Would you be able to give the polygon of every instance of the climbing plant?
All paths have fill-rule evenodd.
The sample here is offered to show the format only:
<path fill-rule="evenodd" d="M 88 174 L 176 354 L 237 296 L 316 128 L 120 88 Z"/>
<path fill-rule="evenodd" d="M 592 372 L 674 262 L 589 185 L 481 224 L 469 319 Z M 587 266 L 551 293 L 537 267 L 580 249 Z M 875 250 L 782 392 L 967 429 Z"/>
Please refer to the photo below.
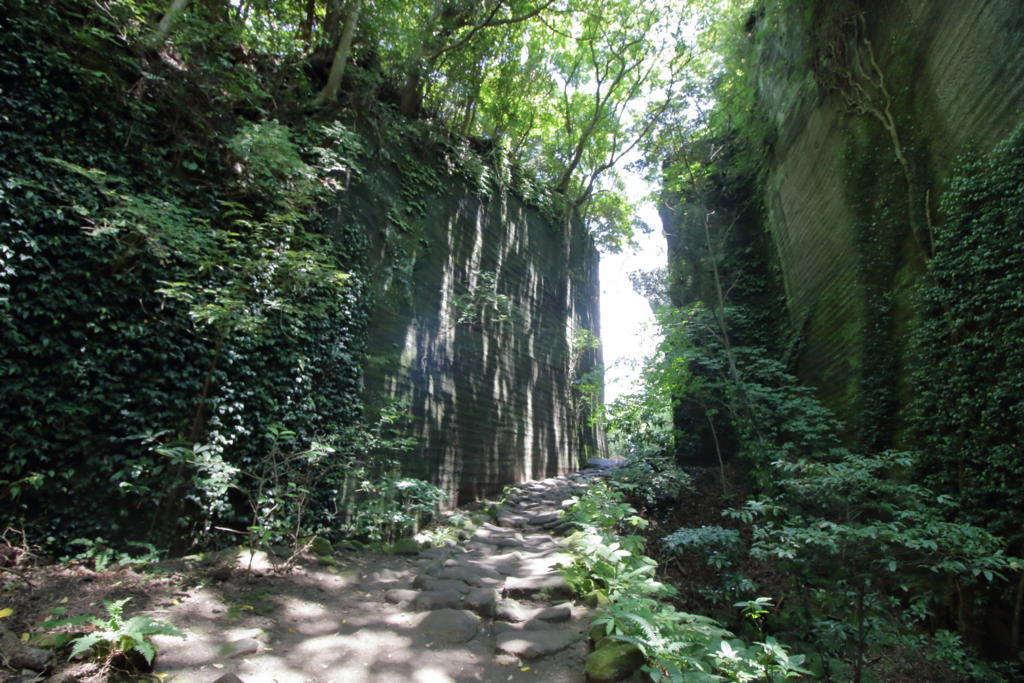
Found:
<path fill-rule="evenodd" d="M 967 518 L 1011 539 L 1015 548 L 1022 548 L 1021 512 L 1024 508 L 1024 475 L 1019 418 L 1024 410 L 1024 356 L 1019 342 L 1024 331 L 1020 310 L 1024 302 L 1024 249 L 1019 238 L 1024 221 L 1024 125 L 1020 125 L 989 154 L 961 161 L 940 201 L 941 222 L 935 226 L 935 256 L 928 265 L 931 278 L 919 288 L 912 377 L 911 430 L 930 457 L 920 464 L 934 486 L 959 498 Z"/>
<path fill-rule="evenodd" d="M 344 126 L 291 126 L 269 117 L 209 117 L 218 124 L 189 127 L 176 123 L 198 99 L 211 113 L 249 106 L 265 83 L 252 71 L 240 82 L 235 68 L 212 67 L 197 57 L 195 44 L 182 43 L 184 57 L 205 65 L 181 78 L 163 61 L 140 62 L 131 50 L 119 14 L 97 14 L 93 4 L 64 0 L 52 3 L 12 3 L 0 55 L 3 105 L 19 122 L 3 129 L 3 164 L 8 170 L 0 199 L 0 293 L 0 364 L 7 388 L 1 398 L 3 507 L 10 520 L 26 520 L 34 537 L 58 547 L 72 538 L 147 536 L 165 548 L 173 540 L 198 539 L 213 520 L 234 514 L 220 473 L 255 466 L 265 452 L 265 426 L 279 422 L 306 440 L 360 420 L 359 363 L 364 310 L 357 241 L 344 239 L 346 229 L 316 217 L 319 203 L 341 189 L 355 165 Z M 132 144 L 132 140 L 165 140 L 162 147 Z M 95 481 L 113 484 L 97 496 Z M 204 39 L 206 47 L 221 39 L 213 33 Z"/>
<path fill-rule="evenodd" d="M 456 323 L 463 325 L 476 325 L 484 329 L 490 326 L 498 326 L 513 319 L 515 310 L 509 296 L 498 291 L 498 275 L 492 271 L 474 271 L 470 276 L 469 291 L 456 297 L 454 303 L 456 310 Z"/>

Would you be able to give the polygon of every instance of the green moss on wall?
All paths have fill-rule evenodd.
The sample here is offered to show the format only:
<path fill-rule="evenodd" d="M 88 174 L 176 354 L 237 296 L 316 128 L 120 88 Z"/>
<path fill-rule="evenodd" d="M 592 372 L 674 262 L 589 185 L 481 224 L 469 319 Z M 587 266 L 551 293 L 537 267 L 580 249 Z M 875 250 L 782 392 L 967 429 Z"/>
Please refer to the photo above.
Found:
<path fill-rule="evenodd" d="M 773 242 L 786 294 L 786 304 L 793 329 L 802 330 L 802 344 L 792 356 L 797 371 L 848 424 L 850 438 L 871 449 L 902 443 L 903 410 L 913 391 L 907 384 L 907 341 L 912 325 L 912 285 L 926 277 L 924 264 L 932 254 L 932 230 L 941 220 L 936 201 L 957 153 L 993 140 L 993 133 L 1008 130 L 1024 101 L 1019 75 L 1024 74 L 1024 54 L 1012 27 L 1024 22 L 1024 7 L 987 1 L 974 7 L 929 3 L 766 3 L 765 15 L 750 44 L 752 76 L 763 118 L 775 127 L 763 136 L 771 151 L 759 185 L 766 210 L 764 230 Z M 809 88 L 800 64 L 810 65 L 816 79 Z"/>

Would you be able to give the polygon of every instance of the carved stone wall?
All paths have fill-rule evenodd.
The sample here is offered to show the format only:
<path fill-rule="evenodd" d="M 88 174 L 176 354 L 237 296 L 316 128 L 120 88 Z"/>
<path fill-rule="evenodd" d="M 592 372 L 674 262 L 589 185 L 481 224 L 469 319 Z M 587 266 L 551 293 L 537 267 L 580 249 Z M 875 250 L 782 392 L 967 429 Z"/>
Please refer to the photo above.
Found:
<path fill-rule="evenodd" d="M 400 197 L 408 178 L 396 167 L 383 165 L 366 176 L 345 213 L 363 224 L 371 238 L 371 273 L 377 293 L 370 320 L 365 387 L 368 400 L 395 399 L 407 403 L 418 445 L 403 461 L 404 472 L 436 482 L 452 493 L 454 502 L 494 494 L 508 484 L 570 472 L 600 450 L 601 435 L 588 424 L 573 381 L 600 363 L 599 350 L 580 350 L 575 342 L 583 329 L 599 335 L 598 252 L 581 225 L 548 217 L 507 191 L 474 189 L 461 176 L 449 175 L 418 198 L 416 215 L 408 219 L 410 234 L 400 235 L 381 217 L 389 213 L 384 197 Z"/>

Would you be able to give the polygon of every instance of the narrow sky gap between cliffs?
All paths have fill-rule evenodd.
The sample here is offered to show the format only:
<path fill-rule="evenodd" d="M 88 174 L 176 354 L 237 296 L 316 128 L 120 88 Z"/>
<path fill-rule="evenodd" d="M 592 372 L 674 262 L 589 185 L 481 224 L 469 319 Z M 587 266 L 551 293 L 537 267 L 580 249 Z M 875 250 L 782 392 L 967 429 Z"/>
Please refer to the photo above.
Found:
<path fill-rule="evenodd" d="M 602 348 L 605 368 L 605 401 L 608 405 L 618 396 L 630 392 L 632 386 L 639 378 L 643 358 L 652 353 L 657 343 L 653 314 L 648 302 L 633 289 L 629 276 L 631 272 L 665 267 L 667 257 L 660 219 L 653 201 L 645 198 L 650 196 L 653 188 L 638 175 L 627 170 L 623 174 L 630 197 L 633 201 L 642 201 L 639 205 L 639 217 L 653 229 L 649 234 L 638 233 L 635 238 L 639 246 L 636 250 L 625 250 L 619 254 L 602 254 L 600 265 L 601 299 L 600 307 Z"/>

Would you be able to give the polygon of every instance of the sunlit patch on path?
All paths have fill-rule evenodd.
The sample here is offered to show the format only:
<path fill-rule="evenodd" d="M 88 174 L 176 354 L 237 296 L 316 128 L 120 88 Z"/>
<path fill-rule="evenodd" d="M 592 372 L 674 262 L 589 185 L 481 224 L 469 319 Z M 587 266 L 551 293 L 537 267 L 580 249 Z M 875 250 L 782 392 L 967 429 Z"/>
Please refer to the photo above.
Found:
<path fill-rule="evenodd" d="M 562 502 L 601 470 L 595 467 L 572 475 L 525 483 L 511 492 L 491 522 L 481 523 L 458 544 L 424 550 L 413 556 L 370 554 L 339 555 L 333 565 L 306 565 L 285 576 L 263 574 L 250 579 L 236 571 L 229 581 L 191 592 L 185 600 L 160 615 L 188 632 L 187 640 L 160 639 L 157 671 L 165 681 L 227 682 L 236 681 L 417 681 L 433 683 L 456 681 L 582 681 L 591 611 L 576 603 L 557 565 L 569 560 L 561 535 L 568 531 L 559 514 Z"/>

